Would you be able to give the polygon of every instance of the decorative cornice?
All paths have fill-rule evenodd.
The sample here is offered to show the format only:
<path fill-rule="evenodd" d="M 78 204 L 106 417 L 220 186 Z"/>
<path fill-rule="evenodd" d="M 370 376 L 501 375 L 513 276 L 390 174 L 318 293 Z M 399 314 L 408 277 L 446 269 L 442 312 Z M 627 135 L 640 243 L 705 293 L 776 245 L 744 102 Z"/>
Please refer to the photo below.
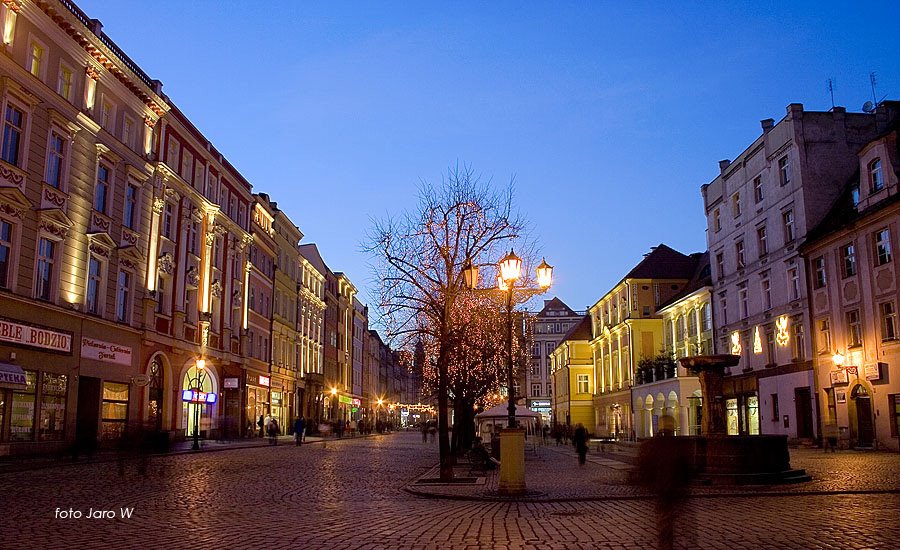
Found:
<path fill-rule="evenodd" d="M 158 263 L 158 267 L 159 271 L 168 275 L 172 275 L 174 271 L 174 259 L 171 253 L 167 252 L 159 256 Z"/>
<path fill-rule="evenodd" d="M 152 207 L 154 214 L 161 214 L 164 208 L 166 202 L 164 198 L 160 197 L 154 197 Z"/>
<path fill-rule="evenodd" d="M 95 81 L 99 81 L 100 75 L 99 70 L 91 64 L 88 64 L 85 68 L 85 75 Z"/>

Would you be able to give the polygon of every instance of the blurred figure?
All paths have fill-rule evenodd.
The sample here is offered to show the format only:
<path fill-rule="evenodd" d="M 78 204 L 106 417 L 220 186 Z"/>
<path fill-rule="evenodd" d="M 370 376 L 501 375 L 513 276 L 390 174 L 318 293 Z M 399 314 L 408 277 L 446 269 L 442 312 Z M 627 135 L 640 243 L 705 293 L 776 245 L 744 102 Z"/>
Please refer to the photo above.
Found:
<path fill-rule="evenodd" d="M 663 429 L 653 438 L 641 444 L 638 466 L 640 482 L 651 490 L 656 496 L 655 510 L 657 519 L 658 537 L 658 548 L 667 550 L 674 548 L 675 527 L 679 517 L 683 513 L 688 493 L 688 486 L 693 476 L 693 461 L 688 451 L 689 447 L 680 444 L 673 431 Z M 689 526 L 690 522 L 682 520 L 678 525 Z"/>
<path fill-rule="evenodd" d="M 294 424 L 294 433 L 297 447 L 303 443 L 305 432 L 305 419 L 301 416 L 297 418 Z"/>
<path fill-rule="evenodd" d="M 588 449 L 588 435 L 585 427 L 580 423 L 578 423 L 573 433 L 572 440 L 578 457 L 579 465 L 584 466 Z"/>

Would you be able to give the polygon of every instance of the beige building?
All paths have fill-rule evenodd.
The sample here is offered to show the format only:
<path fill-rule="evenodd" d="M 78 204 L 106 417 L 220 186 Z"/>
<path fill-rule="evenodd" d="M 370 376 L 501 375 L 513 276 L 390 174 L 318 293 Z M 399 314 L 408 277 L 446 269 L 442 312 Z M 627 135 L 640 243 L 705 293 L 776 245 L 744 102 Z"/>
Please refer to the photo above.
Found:
<path fill-rule="evenodd" d="M 274 213 L 273 235 L 276 249 L 274 300 L 272 310 L 272 373 L 287 381 L 287 388 L 284 392 L 273 390 L 272 405 L 281 405 L 281 418 L 285 421 L 283 433 L 287 433 L 301 410 L 300 401 L 305 383 L 300 372 L 301 344 L 298 329 L 298 289 L 301 284 L 301 259 L 297 245 L 304 235 L 300 230 L 276 204 L 271 202 Z"/>
<path fill-rule="evenodd" d="M 299 368 L 303 383 L 299 389 L 301 406 L 300 410 L 305 417 L 318 423 L 323 417 L 323 401 L 325 389 L 324 365 L 325 335 L 324 327 L 325 317 L 325 286 L 327 269 L 314 243 L 299 245 L 301 283 L 298 287 L 298 296 L 297 329 L 300 340 L 300 351 Z"/>
<path fill-rule="evenodd" d="M 642 360 L 656 357 L 663 348 L 663 321 L 658 311 L 659 307 L 681 291 L 695 273 L 699 254 L 688 256 L 661 244 L 652 249 L 622 280 L 589 309 L 592 328 L 592 349 L 596 382 L 593 430 L 595 434 L 608 437 L 635 436 L 634 410 L 644 408 L 646 403 L 634 404 L 632 389 L 637 365 Z"/>
<path fill-rule="evenodd" d="M 550 356 L 562 340 L 564 335 L 584 318 L 585 312 L 575 312 L 557 297 L 544 301 L 543 307 L 525 327 L 531 327 L 533 340 L 530 366 L 525 372 L 524 390 L 528 408 L 541 414 L 543 423 L 548 426 L 551 421 L 551 403 L 553 399 L 553 376 L 550 371 Z"/>
<path fill-rule="evenodd" d="M 900 428 L 900 329 L 897 316 L 900 293 L 895 257 L 900 233 L 900 196 L 898 135 L 900 102 L 885 102 L 879 105 L 875 116 L 878 123 L 879 136 L 860 149 L 857 155 L 858 171 L 821 224 L 811 232 L 800 250 L 806 261 L 813 326 L 813 359 L 823 435 L 840 437 L 843 445 L 859 448 L 887 448 L 897 451 Z"/>
<path fill-rule="evenodd" d="M 593 395 L 595 388 L 593 360 L 590 343 L 591 337 L 590 317 L 584 315 L 581 320 L 570 328 L 561 338 L 549 357 L 550 374 L 552 378 L 554 392 L 551 400 L 552 420 L 555 424 L 574 426 L 580 423 L 590 432 L 594 423 Z"/>
<path fill-rule="evenodd" d="M 718 177 L 701 188 L 708 222 L 707 236 L 714 281 L 716 352 L 741 355 L 741 363 L 732 369 L 724 387 L 730 434 L 782 434 L 794 439 L 813 439 L 817 434 L 814 412 L 818 406 L 813 368 L 805 266 L 797 250 L 811 228 L 817 226 L 840 194 L 842 186 L 858 168 L 857 151 L 876 135 L 875 115 L 847 113 L 839 106 L 828 112 L 806 112 L 801 104 L 790 104 L 785 117 L 776 124 L 771 118 L 762 121 L 762 134 L 733 161 L 721 160 Z"/>

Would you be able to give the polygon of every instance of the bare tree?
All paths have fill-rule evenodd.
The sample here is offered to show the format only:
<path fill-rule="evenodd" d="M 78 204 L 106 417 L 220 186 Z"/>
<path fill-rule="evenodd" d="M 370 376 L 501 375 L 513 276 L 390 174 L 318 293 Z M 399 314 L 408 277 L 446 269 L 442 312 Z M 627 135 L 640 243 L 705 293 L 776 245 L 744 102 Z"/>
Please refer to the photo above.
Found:
<path fill-rule="evenodd" d="M 419 339 L 436 348 L 433 365 L 436 370 L 439 422 L 440 478 L 449 481 L 453 476 L 448 426 L 448 387 L 453 347 L 458 334 L 455 329 L 456 300 L 467 291 L 462 272 L 466 265 L 491 266 L 505 248 L 522 239 L 527 225 L 513 209 L 513 182 L 502 189 L 493 188 L 490 181 L 484 181 L 468 166 L 449 168 L 439 185 L 422 182 L 417 210 L 374 222 L 365 248 L 374 258 L 374 278 L 378 286 L 379 312 L 389 340 L 411 349 Z"/>

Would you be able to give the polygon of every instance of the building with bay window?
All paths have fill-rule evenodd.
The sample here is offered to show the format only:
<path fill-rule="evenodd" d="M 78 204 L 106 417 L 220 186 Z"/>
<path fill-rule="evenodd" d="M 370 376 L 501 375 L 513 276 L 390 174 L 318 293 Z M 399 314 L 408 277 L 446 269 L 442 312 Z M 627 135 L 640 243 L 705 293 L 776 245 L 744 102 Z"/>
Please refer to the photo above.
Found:
<path fill-rule="evenodd" d="M 841 438 L 841 445 L 856 448 L 888 448 L 897 451 L 900 434 L 900 327 L 897 310 L 900 299 L 896 261 L 900 231 L 900 152 L 898 137 L 900 102 L 882 102 L 876 109 L 878 136 L 857 152 L 857 169 L 822 222 L 809 233 L 800 251 L 805 260 L 812 326 L 812 356 L 823 435 Z"/>

